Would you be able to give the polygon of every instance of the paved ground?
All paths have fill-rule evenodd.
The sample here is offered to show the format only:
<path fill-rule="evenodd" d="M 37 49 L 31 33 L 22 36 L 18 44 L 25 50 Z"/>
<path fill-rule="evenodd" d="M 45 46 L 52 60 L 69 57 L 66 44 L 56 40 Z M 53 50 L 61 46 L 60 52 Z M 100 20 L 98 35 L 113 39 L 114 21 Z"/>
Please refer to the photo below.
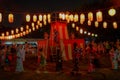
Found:
<path fill-rule="evenodd" d="M 0 80 L 120 80 L 120 70 L 114 71 L 116 70 L 111 70 L 110 67 L 110 63 L 108 58 L 107 60 L 105 56 L 105 58 L 101 58 L 100 62 L 101 64 L 101 68 L 96 69 L 95 72 L 91 73 L 88 73 L 87 70 L 87 61 L 86 59 L 82 59 L 79 68 L 80 66 L 79 73 L 75 75 L 70 74 L 72 73 L 71 72 L 73 65 L 72 67 L 72 63 L 71 61 L 67 61 L 63 62 L 63 72 L 56 72 L 55 69 L 55 63 L 53 62 L 48 62 L 47 65 L 47 72 L 45 72 L 41 70 L 40 71 L 42 72 L 38 73 L 36 71 L 38 67 L 38 65 L 36 63 L 36 58 L 34 57 L 29 57 L 28 59 L 27 57 L 25 64 L 24 63 L 25 72 L 23 72 L 19 73 L 6 71 L 6 72 L 1 70 L 0 73 Z"/>

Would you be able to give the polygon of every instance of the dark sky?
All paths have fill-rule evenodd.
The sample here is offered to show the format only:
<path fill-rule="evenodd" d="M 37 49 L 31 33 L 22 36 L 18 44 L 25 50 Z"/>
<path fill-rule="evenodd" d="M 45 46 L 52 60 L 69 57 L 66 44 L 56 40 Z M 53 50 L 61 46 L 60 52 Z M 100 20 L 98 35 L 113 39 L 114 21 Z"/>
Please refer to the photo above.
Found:
<path fill-rule="evenodd" d="M 0 8 L 5 10 L 12 11 L 10 10 L 15 11 L 22 11 L 26 12 L 24 11 L 28 12 L 26 11 L 30 12 L 28 11 L 33 12 L 41 12 L 39 11 L 45 12 L 54 11 L 58 11 L 73 10 L 80 10 L 84 8 L 86 9 L 91 8 L 91 9 L 96 8 L 101 8 L 110 6 L 114 3 L 112 1 L 114 0 L 0 0 L 0 6 L 1 6 Z"/>

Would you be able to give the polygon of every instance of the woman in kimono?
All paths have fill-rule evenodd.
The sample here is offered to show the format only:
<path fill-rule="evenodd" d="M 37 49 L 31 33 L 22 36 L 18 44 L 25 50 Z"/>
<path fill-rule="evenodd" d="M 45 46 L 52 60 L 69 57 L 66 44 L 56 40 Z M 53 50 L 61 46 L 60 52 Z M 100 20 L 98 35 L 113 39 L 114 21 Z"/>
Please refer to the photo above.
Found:
<path fill-rule="evenodd" d="M 111 66 L 112 64 L 112 69 L 117 70 L 118 68 L 118 60 L 117 56 L 118 58 L 117 53 L 115 50 L 115 46 L 114 48 L 113 45 L 109 53 L 110 54 Z"/>
<path fill-rule="evenodd" d="M 37 73 L 40 73 L 41 68 L 44 72 L 48 72 L 46 70 L 46 56 L 45 56 L 43 48 L 40 48 L 38 51 L 38 64 L 40 64 L 37 70 Z"/>
<path fill-rule="evenodd" d="M 23 72 L 24 70 L 23 65 L 23 61 L 22 48 L 24 46 L 20 45 L 19 44 L 17 51 L 17 59 L 16 68 L 16 72 Z"/>

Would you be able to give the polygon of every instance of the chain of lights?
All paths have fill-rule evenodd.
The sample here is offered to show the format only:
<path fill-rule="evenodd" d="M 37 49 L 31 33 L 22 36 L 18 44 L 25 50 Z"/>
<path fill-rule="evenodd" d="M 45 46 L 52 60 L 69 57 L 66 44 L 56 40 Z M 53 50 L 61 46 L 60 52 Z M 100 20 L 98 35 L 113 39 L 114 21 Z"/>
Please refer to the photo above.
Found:
<path fill-rule="evenodd" d="M 75 30 L 80 32 L 80 34 L 83 34 L 94 37 L 98 37 L 98 34 L 92 33 L 93 32 L 89 32 L 85 30 L 84 30 L 78 26 L 75 25 L 75 23 L 72 23 L 72 28 L 75 29 L 77 29 Z"/>
<path fill-rule="evenodd" d="M 51 18 L 49 17 L 52 15 L 49 14 L 47 15 L 43 14 L 45 15 L 39 15 L 39 19 L 38 20 L 36 15 L 33 15 L 33 20 L 30 25 L 28 24 L 27 23 L 25 27 L 23 27 L 23 26 L 19 28 L 14 28 L 16 29 L 9 31 L 4 32 L 6 33 L 1 33 L 0 39 L 2 40 L 6 39 L 4 40 L 9 39 L 13 39 L 17 38 L 22 37 L 32 32 L 33 31 L 37 30 L 43 26 L 48 25 L 46 24 L 51 22 Z M 26 18 L 26 22 L 30 22 L 30 17 L 27 13 Z"/>
<path fill-rule="evenodd" d="M 87 22 L 88 26 L 92 26 L 91 25 L 94 20 L 94 23 L 95 27 L 98 27 L 100 22 L 103 23 L 103 28 L 107 28 L 107 23 L 108 25 L 107 21 L 103 21 L 103 15 L 102 11 L 97 11 L 96 14 L 96 19 L 92 16 L 94 16 L 93 13 L 94 12 L 88 12 L 86 16 L 84 13 L 79 13 L 81 14 L 77 13 L 74 13 L 74 14 L 66 12 L 67 13 L 61 12 L 59 14 L 59 19 L 65 21 L 67 21 L 67 23 L 74 22 L 79 22 L 80 24 L 84 24 L 84 23 L 87 19 Z M 113 17 L 114 15 L 115 17 L 116 12 L 117 11 L 113 8 L 112 8 L 108 10 L 108 14 Z M 117 23 L 118 22 L 114 21 L 112 23 L 114 29 L 117 29 L 118 25 L 117 27 Z"/>
<path fill-rule="evenodd" d="M 51 18 L 54 17 L 50 15 L 52 14 L 37 14 L 29 15 L 31 14 L 26 14 L 26 18 L 25 18 L 27 23 L 29 23 L 26 26 L 26 27 L 15 28 L 14 30 L 8 31 L 1 33 L 0 38 L 1 39 L 12 39 L 24 36 L 29 33 L 38 29 L 44 25 L 47 25 L 48 22 L 48 24 L 51 23 Z M 87 19 L 88 23 L 88 26 L 91 26 L 91 24 L 94 20 L 95 27 L 99 27 L 99 22 L 102 22 L 103 24 L 103 28 L 107 28 L 107 23 L 108 25 L 107 21 L 103 21 L 103 14 L 101 10 L 100 10 L 96 12 L 96 20 L 94 17 L 93 11 L 92 13 L 91 11 L 87 13 L 87 17 L 86 14 L 82 13 L 73 13 L 75 14 L 71 13 L 67 12 L 68 13 L 63 12 L 59 12 L 59 16 L 58 14 L 59 19 L 65 21 L 63 20 L 67 21 L 67 23 L 73 22 L 77 23 L 75 22 L 79 22 L 80 24 L 84 24 L 84 23 Z M 14 21 L 14 14 L 12 13 L 8 13 L 8 21 L 9 23 L 13 23 Z M 113 8 L 112 8 L 108 10 L 108 14 L 112 17 L 115 16 L 116 12 L 117 11 Z M 114 29 L 117 29 L 118 25 L 116 21 L 113 21 L 112 24 Z M 0 22 L 4 21 L 3 20 L 3 16 L 2 15 L 4 14 L 0 13 Z M 28 25 L 29 27 L 27 27 Z M 31 28 L 29 28 L 30 26 Z M 30 22 L 30 25 L 29 24 Z"/>

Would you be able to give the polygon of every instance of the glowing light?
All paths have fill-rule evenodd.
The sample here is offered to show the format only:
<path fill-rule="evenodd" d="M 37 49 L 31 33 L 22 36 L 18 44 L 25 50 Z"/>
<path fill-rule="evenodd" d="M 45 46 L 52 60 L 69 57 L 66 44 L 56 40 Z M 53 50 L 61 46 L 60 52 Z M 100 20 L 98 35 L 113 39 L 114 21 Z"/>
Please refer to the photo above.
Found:
<path fill-rule="evenodd" d="M 3 38 L 5 35 L 4 33 L 1 34 Z"/>
<path fill-rule="evenodd" d="M 14 30 L 11 30 L 11 34 L 13 35 L 14 34 Z"/>
<path fill-rule="evenodd" d="M 89 21 L 93 21 L 93 14 L 94 13 L 90 12 L 88 14 L 88 19 Z"/>
<path fill-rule="evenodd" d="M 96 34 L 92 33 L 92 37 L 93 36 Z"/>
<path fill-rule="evenodd" d="M 114 8 L 110 8 L 112 9 L 109 9 L 108 13 L 110 16 L 114 16 L 116 14 L 116 10 Z"/>
<path fill-rule="evenodd" d="M 107 22 L 103 22 L 103 28 L 107 28 Z"/>
<path fill-rule="evenodd" d="M 33 22 L 36 22 L 37 20 L 37 16 L 35 15 L 33 15 Z"/>
<path fill-rule="evenodd" d="M 78 14 L 75 14 L 74 17 L 74 22 L 77 22 L 78 20 Z"/>
<path fill-rule="evenodd" d="M 99 24 L 96 20 L 95 23 L 95 27 L 98 27 Z"/>
<path fill-rule="evenodd" d="M 42 21 L 42 15 L 40 13 L 39 17 L 39 21 Z"/>
<path fill-rule="evenodd" d="M 14 19 L 14 17 L 12 13 L 11 12 L 8 16 L 8 21 L 11 23 L 13 23 Z"/>
<path fill-rule="evenodd" d="M 75 23 L 72 23 L 72 28 L 75 28 Z"/>
<path fill-rule="evenodd" d="M 91 21 L 88 20 L 88 26 L 91 26 Z"/>
<path fill-rule="evenodd" d="M 77 25 L 76 27 L 76 31 L 79 31 L 79 27 Z"/>
<path fill-rule="evenodd" d="M 10 35 L 9 34 L 9 32 L 6 32 L 6 36 Z"/>
<path fill-rule="evenodd" d="M 96 14 L 96 18 L 98 22 L 101 22 L 103 18 L 101 10 L 100 12 L 99 10 Z"/>
<path fill-rule="evenodd" d="M 0 13 L 0 22 L 2 22 L 2 13 Z"/>
<path fill-rule="evenodd" d="M 70 16 L 69 14 L 69 20 L 72 21 L 74 20 L 73 17 L 72 13 Z"/>
<path fill-rule="evenodd" d="M 89 37 L 91 34 L 89 31 L 88 33 Z"/>
<path fill-rule="evenodd" d="M 16 30 L 16 33 L 20 32 L 19 31 L 18 27 Z"/>
<path fill-rule="evenodd" d="M 29 29 L 29 25 L 26 25 L 26 29 Z"/>
<path fill-rule="evenodd" d="M 43 21 L 44 21 L 48 18 L 47 17 L 44 13 L 43 17 Z"/>
<path fill-rule="evenodd" d="M 23 31 L 23 27 L 21 27 L 20 30 Z"/>
<path fill-rule="evenodd" d="M 117 22 L 113 22 L 113 28 L 116 29 L 117 29 Z"/>
<path fill-rule="evenodd" d="M 80 23 L 83 24 L 85 20 L 85 16 L 86 15 L 82 14 L 80 16 Z"/>
<path fill-rule="evenodd" d="M 83 34 L 83 29 L 80 29 L 80 33 Z"/>
<path fill-rule="evenodd" d="M 28 13 L 26 16 L 26 22 L 30 22 L 30 15 Z"/>
<path fill-rule="evenodd" d="M 87 34 L 87 31 L 84 31 L 84 34 Z"/>
<path fill-rule="evenodd" d="M 95 33 L 95 37 L 98 37 L 97 33 L 96 35 Z"/>

